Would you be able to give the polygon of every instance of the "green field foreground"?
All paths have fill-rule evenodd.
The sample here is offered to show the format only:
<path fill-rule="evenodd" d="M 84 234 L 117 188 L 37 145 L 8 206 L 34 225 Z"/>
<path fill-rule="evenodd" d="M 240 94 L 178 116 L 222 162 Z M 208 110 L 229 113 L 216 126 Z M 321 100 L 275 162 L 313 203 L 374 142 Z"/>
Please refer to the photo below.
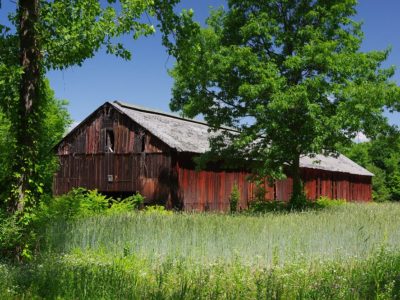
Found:
<path fill-rule="evenodd" d="M 22 266 L 0 265 L 0 299 L 22 298 L 71 299 L 400 299 L 400 204 L 349 204 L 325 210 L 293 213 L 270 213 L 258 216 L 218 214 L 195 214 L 177 213 L 168 215 L 160 214 L 128 213 L 95 216 L 68 222 L 59 221 L 48 226 L 45 233 L 46 240 L 41 242 L 41 253 L 35 262 Z"/>

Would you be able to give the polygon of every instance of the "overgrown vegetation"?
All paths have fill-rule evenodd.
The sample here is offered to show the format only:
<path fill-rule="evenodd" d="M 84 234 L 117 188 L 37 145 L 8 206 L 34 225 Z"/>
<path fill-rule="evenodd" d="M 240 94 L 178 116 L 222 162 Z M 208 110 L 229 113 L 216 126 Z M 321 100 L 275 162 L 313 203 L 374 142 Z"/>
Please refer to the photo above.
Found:
<path fill-rule="evenodd" d="M 238 185 L 235 183 L 233 186 L 230 196 L 229 200 L 230 208 L 230 212 L 233 213 L 237 211 L 238 209 L 238 203 L 240 203 L 240 193 Z"/>
<path fill-rule="evenodd" d="M 29 298 L 42 297 L 48 299 L 62 298 L 69 299 L 133 299 L 137 298 L 156 299 L 253 299 L 257 298 L 278 299 L 395 299 L 400 296 L 400 257 L 398 250 L 400 245 L 399 220 L 400 206 L 396 204 L 347 204 L 331 209 L 291 213 L 268 213 L 257 216 L 238 214 L 173 214 L 137 212 L 108 214 L 104 212 L 80 218 L 56 218 L 47 225 L 42 233 L 45 239 L 40 242 L 41 253 L 30 263 L 23 265 L 0 264 L 0 298 Z"/>
<path fill-rule="evenodd" d="M 123 199 L 116 199 L 108 198 L 95 190 L 89 191 L 83 188 L 77 188 L 62 196 L 54 197 L 47 194 L 43 195 L 36 210 L 31 210 L 29 214 L 25 213 L 23 217 L 16 215 L 10 215 L 0 211 L 0 251 L 2 257 L 11 258 L 15 258 L 15 248 L 22 247 L 19 251 L 21 257 L 16 257 L 17 259 L 21 258 L 31 260 L 34 254 L 39 251 L 40 238 L 44 238 L 42 230 L 47 223 L 55 221 L 66 220 L 73 220 L 100 214 L 112 214 L 124 212 L 129 212 L 142 207 L 144 201 L 144 197 L 138 193 Z"/>
<path fill-rule="evenodd" d="M 301 203 L 301 207 L 294 207 L 292 203 L 289 203 L 282 201 L 277 200 L 273 201 L 264 201 L 262 200 L 258 201 L 254 201 L 250 203 L 248 211 L 252 214 L 271 212 L 291 212 L 301 210 L 299 211 L 316 210 L 337 207 L 346 204 L 346 199 L 332 199 L 325 197 L 321 197 L 315 201 L 307 200 Z"/>
<path fill-rule="evenodd" d="M 39 150 L 38 158 L 36 162 L 37 176 L 31 179 L 36 182 L 36 196 L 51 195 L 51 191 L 53 176 L 58 167 L 58 161 L 55 155 L 53 155 L 53 148 L 61 139 L 72 122 L 69 114 L 67 110 L 68 101 L 56 99 L 54 92 L 50 87 L 47 79 L 43 84 L 43 118 L 39 129 L 40 137 L 37 141 Z M 0 160 L 0 197 L 3 201 L 0 202 L 0 207 L 6 210 L 6 204 L 4 200 L 8 198 L 10 191 L 9 187 L 12 183 L 12 158 L 17 150 L 15 135 L 15 131 L 13 127 L 9 116 L 0 105 L 0 153 L 2 153 Z"/>
<path fill-rule="evenodd" d="M 38 211 L 41 217 L 41 218 L 51 220 L 58 220 L 62 219 L 67 220 L 93 216 L 98 214 L 107 213 L 128 212 L 137 209 L 143 205 L 144 197 L 138 193 L 123 199 L 118 198 L 118 199 L 109 198 L 95 190 L 89 191 L 83 188 L 78 188 L 72 190 L 67 194 L 52 198 L 48 198 L 41 202 L 40 208 Z"/>
<path fill-rule="evenodd" d="M 55 155 L 53 155 L 53 146 L 61 139 L 71 122 L 71 120 L 66 108 L 67 102 L 63 100 L 59 100 L 55 98 L 54 93 L 49 86 L 48 81 L 44 81 L 42 86 L 43 90 L 42 97 L 42 115 L 43 119 L 38 129 L 39 135 L 39 139 L 36 141 L 39 152 L 35 166 L 35 176 L 31 177 L 32 182 L 31 186 L 35 187 L 34 197 L 30 199 L 32 206 L 26 206 L 26 213 L 19 212 L 14 214 L 10 213 L 10 188 L 13 182 L 15 174 L 13 171 L 13 160 L 18 150 L 16 143 L 15 131 L 12 125 L 12 119 L 9 112 L 0 105 L 0 150 L 1 154 L 0 163 L 0 253 L 4 256 L 20 258 L 28 258 L 32 256 L 32 251 L 35 247 L 36 241 L 36 233 L 31 229 L 34 229 L 38 220 L 36 205 L 43 199 L 49 198 L 52 192 L 51 188 L 54 173 L 58 167 L 58 161 Z"/>

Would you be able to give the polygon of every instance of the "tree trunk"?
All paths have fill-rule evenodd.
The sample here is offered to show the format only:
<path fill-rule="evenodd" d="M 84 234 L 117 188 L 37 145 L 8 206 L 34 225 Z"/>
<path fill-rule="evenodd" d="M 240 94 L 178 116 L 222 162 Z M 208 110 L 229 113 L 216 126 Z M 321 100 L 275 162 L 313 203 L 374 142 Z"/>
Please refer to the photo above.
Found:
<path fill-rule="evenodd" d="M 39 0 L 19 0 L 19 28 L 20 56 L 20 65 L 23 71 L 21 77 L 19 101 L 15 119 L 16 141 L 16 156 L 14 164 L 14 173 L 15 181 L 13 189 L 12 205 L 14 210 L 22 211 L 27 193 L 30 188 L 30 180 L 35 168 L 34 166 L 38 152 L 37 147 L 38 129 L 39 125 L 38 111 L 40 99 L 41 65 L 41 55 L 38 43 L 38 38 L 36 30 L 39 16 Z"/>
<path fill-rule="evenodd" d="M 291 205 L 295 207 L 300 207 L 304 204 L 305 200 L 305 196 L 304 198 L 302 183 L 300 175 L 300 155 L 296 155 L 293 161 L 292 167 L 291 168 L 291 172 L 293 183 L 293 187 L 291 199 Z"/>

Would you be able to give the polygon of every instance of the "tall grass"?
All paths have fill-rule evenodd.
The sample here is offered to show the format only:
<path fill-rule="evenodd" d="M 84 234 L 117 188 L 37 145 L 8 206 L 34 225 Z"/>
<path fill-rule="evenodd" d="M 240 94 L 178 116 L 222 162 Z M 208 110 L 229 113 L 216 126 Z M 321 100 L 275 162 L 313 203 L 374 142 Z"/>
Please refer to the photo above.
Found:
<path fill-rule="evenodd" d="M 136 213 L 94 216 L 68 222 L 60 221 L 48 225 L 41 246 L 42 253 L 37 260 L 25 266 L 10 267 L 0 264 L 0 299 L 27 299 L 34 298 L 57 299 L 400 299 L 400 205 L 395 204 L 365 205 L 352 204 L 328 210 L 286 214 L 268 214 L 257 216 L 210 214 L 181 214 L 164 215 Z"/>
<path fill-rule="evenodd" d="M 127 254 L 134 254 L 142 258 L 158 260 L 175 258 L 207 263 L 218 261 L 229 262 L 235 260 L 245 264 L 268 265 L 274 259 L 283 263 L 300 259 L 340 259 L 348 257 L 364 257 L 383 245 L 390 249 L 400 249 L 400 205 L 395 204 L 373 205 L 361 205 L 354 204 L 323 211 L 312 211 L 300 213 L 280 214 L 268 214 L 257 216 L 209 214 L 175 214 L 170 216 L 135 213 L 110 216 L 99 216 L 82 219 L 72 223 L 58 222 L 48 228 L 46 245 L 49 250 L 59 253 L 69 253 L 73 250 L 106 252 L 118 257 L 122 257 Z"/>
<path fill-rule="evenodd" d="M 11 298 L 22 299 L 168 299 L 399 299 L 400 293 L 400 254 L 383 250 L 377 252 L 365 259 L 353 259 L 346 262 L 335 261 L 327 262 L 315 261 L 311 264 L 304 261 L 300 261 L 279 266 L 272 265 L 268 268 L 258 267 L 248 267 L 237 262 L 205 264 L 197 264 L 183 260 L 174 261 L 168 260 L 157 263 L 151 262 L 135 257 L 116 258 L 90 253 L 85 253 L 55 257 L 47 257 L 45 261 L 39 262 L 13 272 L 13 288 L 0 292 L 0 298 L 5 299 Z"/>

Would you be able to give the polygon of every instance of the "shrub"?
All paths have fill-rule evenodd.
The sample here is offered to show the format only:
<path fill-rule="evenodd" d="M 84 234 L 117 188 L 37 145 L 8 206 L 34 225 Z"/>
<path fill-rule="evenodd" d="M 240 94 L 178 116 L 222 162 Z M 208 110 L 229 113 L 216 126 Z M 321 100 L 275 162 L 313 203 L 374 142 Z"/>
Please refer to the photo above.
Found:
<path fill-rule="evenodd" d="M 347 203 L 345 199 L 331 199 L 322 195 L 320 198 L 315 201 L 307 200 L 304 204 L 299 207 L 293 206 L 289 203 L 277 200 L 271 201 L 259 200 L 251 202 L 249 206 L 249 212 L 252 213 L 282 212 L 285 211 L 298 210 L 323 209 L 337 207 L 343 205 Z"/>
<path fill-rule="evenodd" d="M 41 218 L 55 219 L 59 218 L 70 219 L 92 215 L 104 212 L 109 206 L 109 200 L 106 196 L 101 194 L 96 190 L 89 191 L 83 188 L 72 189 L 69 193 L 60 196 L 43 200 L 40 208 L 41 210 Z"/>
<path fill-rule="evenodd" d="M 80 204 L 79 216 L 87 216 L 103 212 L 109 207 L 109 200 L 106 196 L 101 194 L 96 190 L 89 190 L 91 191 L 87 191 L 82 200 Z"/>
<path fill-rule="evenodd" d="M 0 257 L 8 257 L 12 256 L 15 251 L 16 247 L 19 243 L 22 238 L 23 234 L 23 228 L 18 222 L 16 214 L 10 216 L 0 211 Z"/>
<path fill-rule="evenodd" d="M 129 203 L 132 205 L 133 209 L 138 209 L 142 207 L 145 199 L 145 197 L 141 195 L 141 194 L 137 192 L 137 193 L 122 200 L 122 202 Z"/>
<path fill-rule="evenodd" d="M 145 199 L 146 198 L 139 193 L 134 194 L 134 195 L 127 197 L 122 200 L 118 199 L 117 200 L 111 199 L 112 203 L 110 209 L 106 211 L 110 213 L 121 212 L 128 212 L 142 207 Z"/>
<path fill-rule="evenodd" d="M 154 206 L 146 206 L 144 210 L 144 213 L 147 214 L 164 215 L 172 215 L 173 213 L 172 211 L 166 210 L 164 206 L 156 205 L 152 205 Z"/>
<path fill-rule="evenodd" d="M 11 215 L 0 211 L 0 259 L 5 258 L 13 260 L 15 259 L 19 261 L 26 260 L 31 260 L 33 257 L 33 253 L 36 249 L 37 245 L 37 230 L 41 223 L 36 210 L 30 209 L 22 213 L 18 212 Z"/>
<path fill-rule="evenodd" d="M 41 201 L 40 214 L 41 218 L 46 220 L 51 219 L 72 219 L 104 213 L 124 212 L 128 212 L 142 207 L 145 198 L 141 194 L 137 193 L 122 200 L 118 199 L 116 200 L 103 195 L 96 190 L 87 190 L 83 188 L 77 188 L 72 190 L 68 193 L 54 198 L 49 197 Z"/>
<path fill-rule="evenodd" d="M 286 203 L 282 201 L 277 200 L 271 201 L 259 200 L 254 201 L 250 202 L 248 211 L 251 213 L 258 213 L 277 212 L 286 211 L 288 208 Z"/>
<path fill-rule="evenodd" d="M 307 198 L 304 192 L 296 196 L 294 196 L 293 194 L 288 204 L 288 208 L 291 210 L 303 210 L 309 208 L 309 202 L 311 202 Z"/>
<path fill-rule="evenodd" d="M 230 212 L 236 212 L 238 207 L 238 203 L 240 202 L 240 192 L 237 184 L 235 183 L 232 189 L 229 200 L 230 206 Z"/>
<path fill-rule="evenodd" d="M 319 199 L 314 202 L 314 204 L 310 204 L 316 208 L 322 208 L 320 209 L 326 208 L 330 208 L 339 206 L 343 205 L 347 203 L 345 199 L 331 199 L 327 197 L 323 196 L 322 195 Z"/>

